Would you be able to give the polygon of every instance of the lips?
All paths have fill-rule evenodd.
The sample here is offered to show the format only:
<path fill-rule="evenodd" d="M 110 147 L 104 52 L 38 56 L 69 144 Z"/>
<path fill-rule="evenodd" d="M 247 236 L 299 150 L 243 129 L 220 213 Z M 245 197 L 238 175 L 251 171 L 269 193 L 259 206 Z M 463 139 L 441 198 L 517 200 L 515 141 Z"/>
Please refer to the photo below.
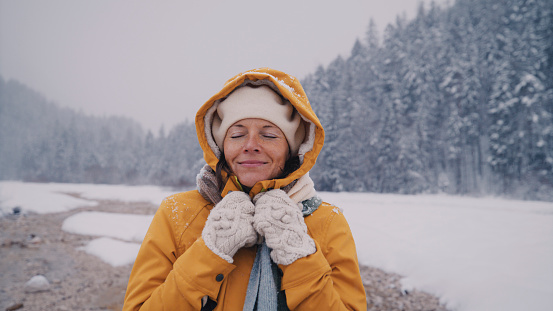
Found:
<path fill-rule="evenodd" d="M 256 160 L 246 160 L 244 161 L 239 161 L 238 164 L 244 167 L 258 167 L 263 165 L 267 163 L 267 162 Z"/>

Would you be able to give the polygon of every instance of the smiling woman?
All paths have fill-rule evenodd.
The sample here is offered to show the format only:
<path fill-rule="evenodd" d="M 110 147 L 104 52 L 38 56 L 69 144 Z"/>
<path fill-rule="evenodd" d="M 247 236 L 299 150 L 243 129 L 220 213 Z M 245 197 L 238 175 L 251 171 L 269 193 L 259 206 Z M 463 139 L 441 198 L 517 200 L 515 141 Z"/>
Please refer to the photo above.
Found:
<path fill-rule="evenodd" d="M 272 179 L 280 175 L 284 170 L 285 163 L 290 157 L 288 145 L 285 137 L 281 130 L 272 123 L 261 119 L 245 119 L 237 122 L 230 127 L 224 139 L 224 158 L 228 165 L 231 171 L 235 174 L 242 185 L 250 188 L 258 181 L 263 180 Z"/>
<path fill-rule="evenodd" d="M 296 163 L 298 149 L 305 137 L 305 126 L 296 110 L 290 102 L 286 100 L 266 85 L 246 85 L 235 90 L 225 99 L 218 104 L 215 112 L 211 129 L 217 146 L 224 153 L 219 158 L 219 166 L 235 174 L 242 185 L 251 188 L 257 181 L 273 179 L 281 175 L 286 175 L 285 168 L 287 162 Z"/>
<path fill-rule="evenodd" d="M 152 221 L 134 265 L 127 288 L 124 310 L 348 310 L 366 310 L 366 297 L 360 275 L 355 244 L 348 224 L 338 208 L 324 202 L 319 198 L 309 174 L 324 143 L 324 131 L 297 78 L 266 67 L 237 75 L 200 108 L 196 116 L 197 135 L 207 163 L 197 177 L 198 190 L 174 195 L 165 199 Z"/>

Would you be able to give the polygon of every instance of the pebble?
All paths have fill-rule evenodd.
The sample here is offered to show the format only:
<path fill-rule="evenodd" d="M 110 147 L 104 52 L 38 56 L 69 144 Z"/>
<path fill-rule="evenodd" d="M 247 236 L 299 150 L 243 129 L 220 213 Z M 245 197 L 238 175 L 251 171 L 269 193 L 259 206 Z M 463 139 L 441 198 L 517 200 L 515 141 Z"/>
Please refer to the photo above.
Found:
<path fill-rule="evenodd" d="M 36 245 L 42 243 L 43 241 L 40 237 L 35 235 L 31 235 L 28 239 L 28 242 L 33 245 Z"/>
<path fill-rule="evenodd" d="M 51 290 L 50 289 L 50 284 L 47 278 L 42 275 L 36 275 L 31 278 L 25 285 L 24 289 L 26 293 L 32 293 Z"/>
<path fill-rule="evenodd" d="M 23 308 L 24 305 L 21 303 L 17 303 L 15 304 L 14 304 L 10 306 L 5 309 L 7 311 L 13 311 L 17 310 L 21 308 Z"/>

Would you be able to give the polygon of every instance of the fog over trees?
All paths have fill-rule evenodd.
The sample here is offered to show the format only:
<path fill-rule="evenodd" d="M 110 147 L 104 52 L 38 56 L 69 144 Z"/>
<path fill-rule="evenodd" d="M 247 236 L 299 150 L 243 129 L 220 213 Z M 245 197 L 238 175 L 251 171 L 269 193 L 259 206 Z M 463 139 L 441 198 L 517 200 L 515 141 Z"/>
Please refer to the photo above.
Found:
<path fill-rule="evenodd" d="M 194 124 L 183 123 L 175 127 L 166 135 L 162 129 L 155 137 L 151 132 L 147 132 L 135 121 L 119 117 L 92 117 L 67 109 L 62 109 L 46 101 L 44 97 L 16 81 L 5 81 L 0 78 L 0 178 L 42 182 L 113 183 L 136 184 L 153 184 L 177 186 L 189 186 L 195 184 L 195 176 L 201 166 L 202 153 L 197 141 Z"/>
<path fill-rule="evenodd" d="M 553 0 L 458 0 L 450 8 L 442 9 L 432 4 L 428 7 L 420 6 L 417 16 L 411 22 L 399 17 L 395 24 L 387 26 L 382 35 L 371 21 L 363 39 L 356 42 L 348 59 L 338 57 L 326 67 L 321 66 L 301 82 L 326 131 L 325 146 L 311 175 L 319 191 L 362 191 L 404 193 L 441 192 L 456 194 L 500 194 L 520 198 L 553 200 L 553 46 Z M 148 184 L 170 185 L 179 187 L 194 185 L 196 175 L 203 162 L 193 123 L 183 123 L 169 130 L 152 134 L 130 119 L 111 117 L 93 117 L 48 103 L 42 96 L 17 81 L 6 81 L 0 78 L 0 179 L 18 179 L 36 181 Z"/>

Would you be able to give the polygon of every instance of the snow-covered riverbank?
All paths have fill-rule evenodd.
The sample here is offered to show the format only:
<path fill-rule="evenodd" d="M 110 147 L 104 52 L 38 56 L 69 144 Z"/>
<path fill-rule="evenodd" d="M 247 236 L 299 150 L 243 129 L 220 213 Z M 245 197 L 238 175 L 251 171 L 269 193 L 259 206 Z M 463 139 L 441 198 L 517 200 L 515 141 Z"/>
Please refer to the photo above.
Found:
<path fill-rule="evenodd" d="M 462 311 L 527 310 L 553 310 L 553 203 L 506 200 L 495 198 L 473 198 L 438 195 L 420 195 L 416 196 L 346 193 L 320 193 L 323 199 L 342 208 L 356 239 L 360 263 L 404 276 L 400 282 L 404 290 L 415 288 L 434 294 L 451 309 Z M 0 207 L 5 214 L 11 213 L 16 206 L 21 212 L 48 213 L 67 211 L 77 207 L 98 205 L 97 200 L 117 200 L 127 202 L 149 202 L 157 206 L 165 196 L 176 191 L 152 186 L 89 185 L 83 184 L 41 184 L 14 182 L 0 182 Z M 131 264 L 152 215 L 134 215 L 127 212 L 103 210 L 80 212 L 64 219 L 62 226 L 67 233 L 97 236 L 81 248 L 85 251 L 115 266 Z"/>

